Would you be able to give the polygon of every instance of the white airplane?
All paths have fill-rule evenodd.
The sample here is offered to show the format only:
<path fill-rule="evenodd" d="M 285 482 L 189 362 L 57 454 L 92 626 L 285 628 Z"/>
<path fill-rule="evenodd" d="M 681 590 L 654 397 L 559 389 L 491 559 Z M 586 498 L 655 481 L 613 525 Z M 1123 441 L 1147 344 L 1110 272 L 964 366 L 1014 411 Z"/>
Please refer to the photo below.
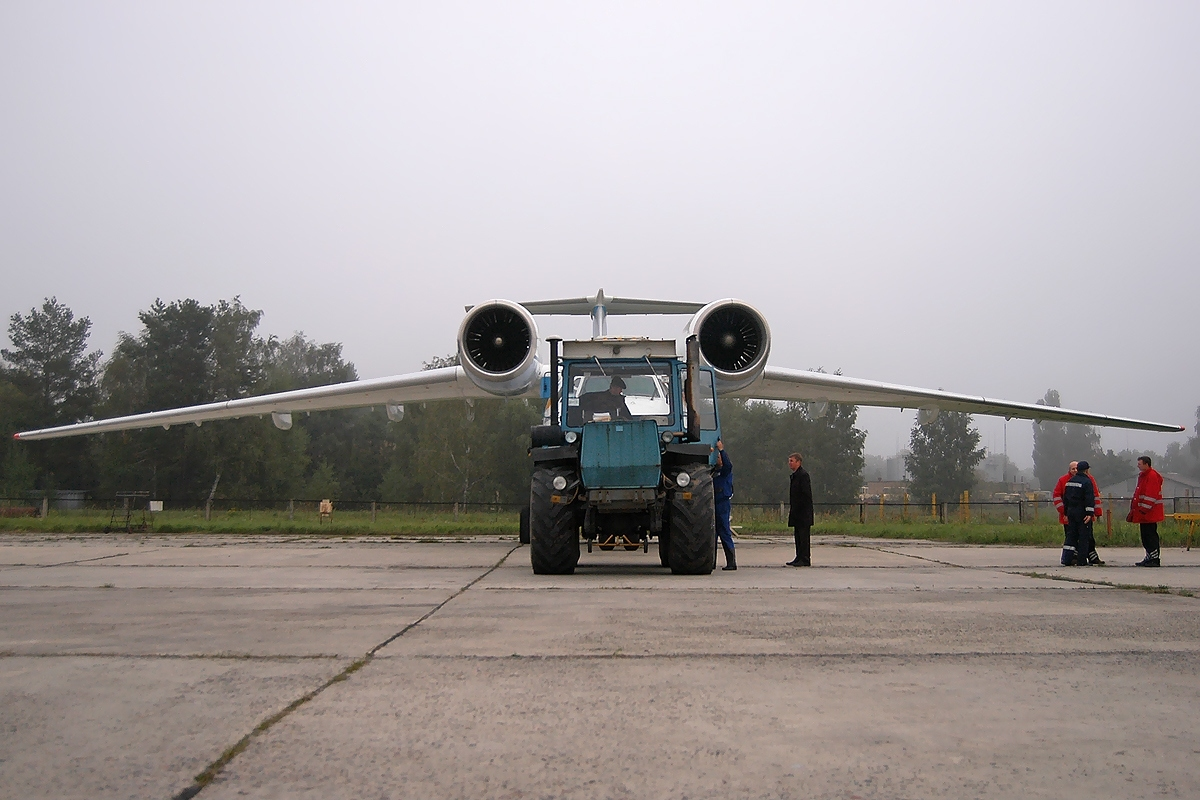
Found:
<path fill-rule="evenodd" d="M 288 430 L 294 413 L 383 405 L 390 419 L 401 419 L 404 403 L 497 397 L 544 397 L 542 379 L 550 370 L 537 359 L 539 332 L 533 315 L 590 315 L 594 345 L 610 347 L 613 354 L 642 340 L 607 337 L 608 315 L 691 314 L 683 337 L 698 336 L 701 363 L 712 370 L 717 395 L 750 399 L 807 402 L 813 415 L 820 415 L 829 403 L 918 409 L 921 423 L 931 422 L 941 410 L 1027 419 L 1178 433 L 1184 426 L 852 378 L 846 376 L 767 366 L 771 337 L 766 318 L 750 304 L 736 299 L 717 300 L 708 304 L 606 297 L 602 289 L 593 297 L 518 303 L 495 299 L 468 308 L 456 338 L 460 365 L 424 371 L 123 416 L 16 433 L 14 439 L 29 441 L 155 427 L 163 427 L 270 414 L 277 428 Z"/>

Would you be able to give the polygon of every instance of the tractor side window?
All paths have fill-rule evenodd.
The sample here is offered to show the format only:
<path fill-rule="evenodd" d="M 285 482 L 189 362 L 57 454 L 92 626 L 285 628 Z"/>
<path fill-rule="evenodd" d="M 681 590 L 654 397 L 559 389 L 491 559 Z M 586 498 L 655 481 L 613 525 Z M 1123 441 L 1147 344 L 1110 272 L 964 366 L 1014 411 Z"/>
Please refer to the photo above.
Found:
<path fill-rule="evenodd" d="M 702 430 L 716 430 L 717 426 L 715 393 L 712 373 L 705 370 L 699 370 L 700 379 L 696 394 L 697 410 L 699 416 Z"/>

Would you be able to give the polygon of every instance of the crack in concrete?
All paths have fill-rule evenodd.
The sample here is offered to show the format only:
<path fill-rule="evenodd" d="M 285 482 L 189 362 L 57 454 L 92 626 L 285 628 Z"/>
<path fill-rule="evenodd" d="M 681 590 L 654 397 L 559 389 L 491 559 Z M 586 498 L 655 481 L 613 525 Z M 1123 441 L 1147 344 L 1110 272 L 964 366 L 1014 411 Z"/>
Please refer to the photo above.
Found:
<path fill-rule="evenodd" d="M 513 547 L 492 566 L 460 588 L 424 615 L 373 647 L 341 671 L 313 690 L 294 700 L 282 709 L 267 717 L 196 776 L 193 784 L 173 796 L 173 800 L 189 800 L 198 794 L 215 779 L 234 758 L 246 749 L 253 740 L 269 730 L 296 710 L 314 699 L 332 685 L 346 680 L 373 660 L 376 653 L 428 619 L 453 600 L 460 596 L 501 566 L 521 545 Z"/>
<path fill-rule="evenodd" d="M 40 564 L 22 563 L 6 564 L 0 565 L 0 569 L 34 568 L 39 569 L 67 566 L 75 564 L 81 564 L 131 555 L 128 553 L 117 553 L 109 555 L 85 559 L 81 559 L 51 564 Z"/>
<path fill-rule="evenodd" d="M 972 569 L 974 568 L 959 564 L 921 556 L 906 552 L 898 551 L 881 546 L 859 545 L 853 545 L 864 549 L 869 549 L 884 553 L 910 558 L 940 565 L 965 569 Z M 980 567 L 983 569 L 999 569 L 996 567 Z"/>
<path fill-rule="evenodd" d="M 1031 578 L 1082 584 L 1128 591 L 1137 591 L 1154 594 L 1167 594 L 1190 598 L 1195 597 L 1195 592 L 1189 589 L 1174 587 L 1164 584 L 1151 585 L 1110 582 L 1112 581 L 1083 578 L 1032 571 L 1028 572 L 1009 572 L 1008 574 L 1018 575 Z"/>

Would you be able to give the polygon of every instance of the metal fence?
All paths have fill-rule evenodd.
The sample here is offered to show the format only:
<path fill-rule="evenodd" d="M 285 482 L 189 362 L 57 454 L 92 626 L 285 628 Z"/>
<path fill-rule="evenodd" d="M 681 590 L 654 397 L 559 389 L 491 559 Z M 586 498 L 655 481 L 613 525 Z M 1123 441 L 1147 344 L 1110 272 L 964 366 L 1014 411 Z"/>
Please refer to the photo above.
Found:
<path fill-rule="evenodd" d="M 336 513 L 407 515 L 413 516 L 442 514 L 456 516 L 460 514 L 517 515 L 524 505 L 519 503 L 440 501 L 401 502 L 334 500 L 333 505 Z M 164 501 L 163 510 L 175 512 L 191 512 L 211 518 L 221 515 L 258 513 L 287 516 L 291 518 L 316 517 L 320 514 L 320 500 L 242 498 L 223 498 L 210 501 Z M 69 504 L 50 498 L 39 498 L 32 502 L 30 498 L 0 498 L 0 516 L 34 516 L 50 510 L 68 513 L 109 513 L 115 509 L 124 509 L 124 497 L 87 497 L 81 500 L 72 499 Z M 139 512 L 147 507 L 148 498 L 135 501 L 135 508 Z"/>
<path fill-rule="evenodd" d="M 814 508 L 816 520 L 869 522 L 1011 523 L 1057 522 L 1058 516 L 1051 500 L 1046 499 L 1022 500 L 980 501 L 973 500 L 931 503 L 888 501 L 833 503 L 815 503 Z M 787 523 L 788 504 L 736 503 L 732 504 L 732 520 L 736 523 L 770 522 Z M 1164 499 L 1166 513 L 1200 513 L 1200 497 L 1185 496 Z M 1115 513 L 1117 519 L 1124 520 L 1131 498 L 1125 497 L 1103 497 L 1104 514 Z"/>
<path fill-rule="evenodd" d="M 931 503 L 893 501 L 815 503 L 816 520 L 855 522 L 1025 523 L 1057 521 L 1057 514 L 1051 501 L 1045 499 L 982 501 L 975 500 Z M 525 504 L 500 502 L 339 500 L 333 500 L 334 512 L 379 515 L 516 515 Z M 221 515 L 261 513 L 286 516 L 290 518 L 318 517 L 320 500 L 303 499 L 222 498 L 211 501 L 164 501 L 164 511 L 201 513 L 206 519 Z M 51 510 L 64 513 L 107 513 L 124 506 L 126 498 L 100 496 L 57 500 L 50 498 L 0 498 L 0 516 L 39 516 Z M 731 504 L 733 523 L 772 523 L 786 525 L 788 504 L 736 503 Z M 1185 496 L 1164 499 L 1165 513 L 1200 513 L 1200 497 Z M 1104 513 L 1123 521 L 1131 499 L 1124 497 L 1103 497 Z M 133 502 L 137 511 L 145 509 L 148 499 L 138 498 Z"/>

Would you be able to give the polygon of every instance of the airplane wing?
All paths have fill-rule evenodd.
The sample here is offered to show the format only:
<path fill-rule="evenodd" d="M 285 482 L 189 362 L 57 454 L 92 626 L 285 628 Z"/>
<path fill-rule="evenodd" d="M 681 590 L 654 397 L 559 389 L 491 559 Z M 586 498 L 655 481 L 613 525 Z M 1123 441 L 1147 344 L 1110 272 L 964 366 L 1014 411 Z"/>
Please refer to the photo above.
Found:
<path fill-rule="evenodd" d="M 859 379 L 824 373 L 778 368 L 768 366 L 756 380 L 744 388 L 731 392 L 729 396 L 763 400 L 826 402 L 871 406 L 956 411 L 1041 421 L 1049 421 L 1166 432 L 1182 432 L 1185 426 L 1160 423 L 1045 406 Z"/>
<path fill-rule="evenodd" d="M 88 434 L 192 423 L 197 425 L 209 421 L 272 414 L 282 414 L 452 399 L 493 398 L 497 397 L 480 389 L 469 379 L 461 367 L 454 366 L 376 379 L 362 380 L 180 408 L 79 423 L 13 434 L 14 438 L 22 441 L 59 438 Z M 541 381 L 536 381 L 524 396 L 540 397 Z"/>

